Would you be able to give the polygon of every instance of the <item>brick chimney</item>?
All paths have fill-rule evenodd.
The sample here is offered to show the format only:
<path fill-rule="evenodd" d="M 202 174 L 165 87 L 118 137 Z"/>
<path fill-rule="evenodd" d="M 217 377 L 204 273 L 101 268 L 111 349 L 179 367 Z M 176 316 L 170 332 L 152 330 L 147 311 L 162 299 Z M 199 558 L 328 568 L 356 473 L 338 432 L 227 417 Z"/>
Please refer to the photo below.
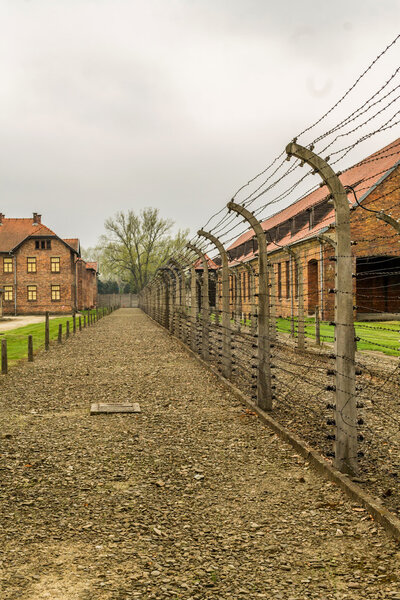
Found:
<path fill-rule="evenodd" d="M 5 218 L 5 215 L 4 214 L 0 212 L 0 225 L 4 224 L 2 223 L 4 218 Z"/>
<path fill-rule="evenodd" d="M 34 225 L 41 224 L 41 215 L 35 212 L 33 214 L 33 223 Z"/>

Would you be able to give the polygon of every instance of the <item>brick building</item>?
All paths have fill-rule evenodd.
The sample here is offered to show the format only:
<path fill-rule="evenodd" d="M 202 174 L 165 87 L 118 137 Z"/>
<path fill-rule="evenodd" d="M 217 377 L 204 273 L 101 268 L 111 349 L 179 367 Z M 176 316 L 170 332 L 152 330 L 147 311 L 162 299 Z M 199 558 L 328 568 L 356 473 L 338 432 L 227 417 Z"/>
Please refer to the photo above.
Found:
<path fill-rule="evenodd" d="M 97 302 L 97 263 L 85 263 L 80 256 L 79 239 L 62 239 L 41 222 L 41 215 L 33 212 L 33 218 L 7 218 L 0 212 L 0 287 L 3 291 L 3 314 L 40 314 L 48 311 L 52 313 L 67 313 L 95 306 Z"/>
<path fill-rule="evenodd" d="M 359 319 L 387 318 L 400 314 L 400 240 L 394 229 L 377 218 L 375 210 L 390 213 L 395 219 L 400 219 L 400 138 L 345 171 L 339 176 L 347 191 L 351 209 L 350 218 L 353 258 L 355 317 Z M 317 305 L 322 319 L 329 320 L 333 319 L 334 297 L 328 290 L 334 288 L 334 249 L 328 239 L 335 239 L 335 212 L 327 189 L 324 185 L 261 223 L 267 238 L 269 260 L 272 264 L 274 285 L 273 292 L 276 302 L 276 312 L 277 316 L 289 317 L 292 310 L 296 313 L 298 305 L 298 278 L 289 247 L 297 254 L 302 270 L 305 314 L 313 314 Z M 228 249 L 230 264 L 238 279 L 238 287 L 231 281 L 231 304 L 233 313 L 237 293 L 241 295 L 241 311 L 245 314 L 250 313 L 250 272 L 244 265 L 251 265 L 257 272 L 257 242 L 252 229 L 237 239 Z"/>

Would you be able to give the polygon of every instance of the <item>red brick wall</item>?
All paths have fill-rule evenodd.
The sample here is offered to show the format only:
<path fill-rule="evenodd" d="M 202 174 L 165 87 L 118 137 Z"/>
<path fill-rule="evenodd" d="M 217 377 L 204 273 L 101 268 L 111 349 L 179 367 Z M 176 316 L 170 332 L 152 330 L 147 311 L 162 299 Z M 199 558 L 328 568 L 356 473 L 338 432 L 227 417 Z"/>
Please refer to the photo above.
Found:
<path fill-rule="evenodd" d="M 51 238 L 51 249 L 35 249 L 35 239 L 30 239 L 22 244 L 15 254 L 14 269 L 16 260 L 17 308 L 17 314 L 41 314 L 47 311 L 54 313 L 69 313 L 75 305 L 75 269 L 73 252 L 57 238 Z M 3 273 L 3 256 L 9 256 L 2 254 L 1 258 L 0 271 L 0 285 L 14 285 L 14 273 Z M 51 284 L 60 285 L 61 299 L 57 301 L 51 301 Z M 51 273 L 50 257 L 60 257 L 60 273 Z M 37 301 L 28 301 L 27 285 L 37 285 Z M 27 273 L 27 257 L 36 257 L 36 273 Z M 14 301 L 10 302 L 4 302 L 4 314 L 14 314 Z"/>

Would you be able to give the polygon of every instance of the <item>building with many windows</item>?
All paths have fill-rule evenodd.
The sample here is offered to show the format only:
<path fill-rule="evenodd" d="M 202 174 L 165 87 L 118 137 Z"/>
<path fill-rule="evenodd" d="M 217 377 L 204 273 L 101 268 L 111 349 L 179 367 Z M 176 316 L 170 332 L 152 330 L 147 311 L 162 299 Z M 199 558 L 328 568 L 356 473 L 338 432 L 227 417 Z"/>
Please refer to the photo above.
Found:
<path fill-rule="evenodd" d="M 80 254 L 79 239 L 62 239 L 41 222 L 41 215 L 34 213 L 32 218 L 7 218 L 0 212 L 0 286 L 2 293 L 3 314 L 39 314 L 48 311 L 52 313 L 66 313 L 96 306 L 97 300 L 97 263 L 85 263 Z"/>
<path fill-rule="evenodd" d="M 399 318 L 400 310 L 400 250 L 398 233 L 377 217 L 377 213 L 383 211 L 400 221 L 400 138 L 342 172 L 339 177 L 348 194 L 352 245 L 354 313 L 357 319 L 362 320 Z M 320 187 L 262 222 L 266 237 L 272 284 L 271 292 L 277 315 L 286 318 L 298 311 L 299 297 L 298 270 L 295 266 L 293 255 L 297 256 L 302 272 L 303 292 L 300 296 L 306 314 L 313 315 L 317 306 L 322 319 L 331 320 L 334 315 L 334 252 L 333 244 L 336 236 L 335 212 L 329 192 L 324 184 Z M 231 272 L 230 299 L 232 314 L 239 298 L 240 312 L 246 316 L 251 313 L 251 272 L 246 266 L 257 273 L 258 244 L 254 232 L 251 228 L 234 241 L 228 248 Z M 221 297 L 220 284 L 217 295 Z"/>

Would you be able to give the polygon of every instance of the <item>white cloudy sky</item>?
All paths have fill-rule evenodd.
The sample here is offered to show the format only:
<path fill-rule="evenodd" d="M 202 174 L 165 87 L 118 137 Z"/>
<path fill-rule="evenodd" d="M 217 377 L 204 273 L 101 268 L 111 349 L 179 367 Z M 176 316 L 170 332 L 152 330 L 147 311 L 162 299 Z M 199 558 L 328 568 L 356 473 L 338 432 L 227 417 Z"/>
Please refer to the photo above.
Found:
<path fill-rule="evenodd" d="M 154 206 L 181 227 L 200 228 L 215 210 L 226 203 L 238 187 L 278 154 L 293 136 L 329 108 L 379 52 L 396 36 L 400 17 L 399 0 L 289 0 L 285 2 L 262 0 L 0 0 L 0 195 L 0 211 L 9 216 L 30 216 L 33 211 L 42 213 L 44 222 L 62 236 L 79 236 L 83 246 L 94 245 L 103 228 L 103 221 L 116 211 Z M 397 137 L 391 131 L 381 145 Z M 390 60 L 398 62 L 398 49 Z"/>

